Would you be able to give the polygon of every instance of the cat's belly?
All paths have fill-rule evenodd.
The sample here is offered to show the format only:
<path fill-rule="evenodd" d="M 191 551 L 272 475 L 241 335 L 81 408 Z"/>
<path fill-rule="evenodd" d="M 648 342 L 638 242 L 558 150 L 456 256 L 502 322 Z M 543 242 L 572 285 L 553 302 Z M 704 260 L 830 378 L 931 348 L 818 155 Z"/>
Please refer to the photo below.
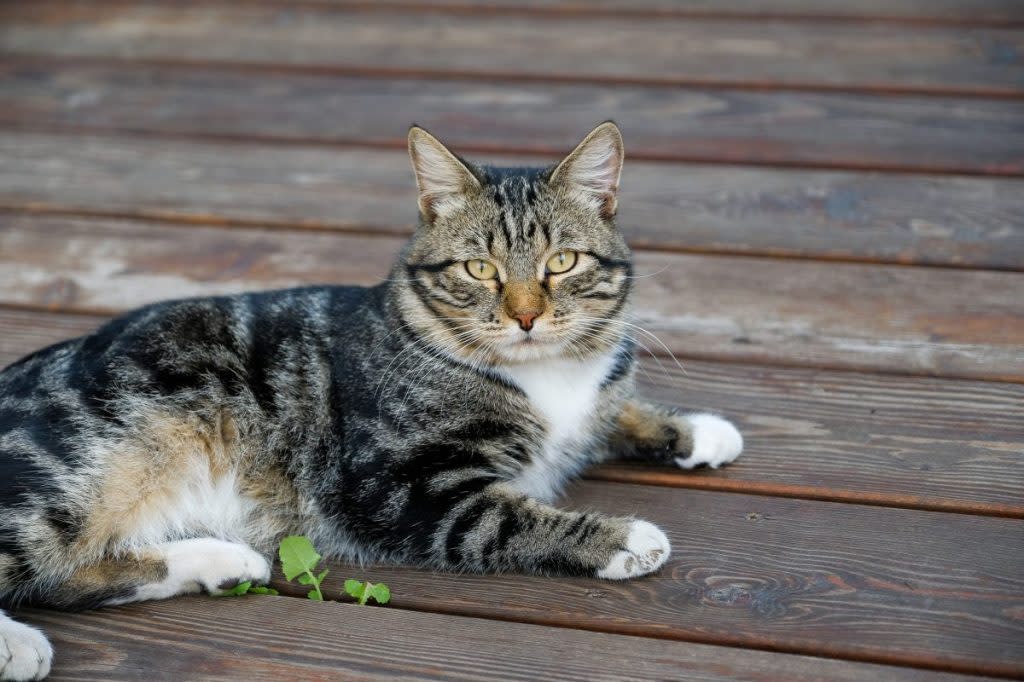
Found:
<path fill-rule="evenodd" d="M 586 451 L 592 444 L 595 427 L 595 415 L 602 385 L 614 366 L 616 357 L 610 354 L 582 361 L 559 359 L 527 364 L 504 369 L 505 375 L 524 391 L 533 411 L 545 425 L 545 439 L 532 459 L 510 483 L 516 489 L 537 499 L 550 500 L 557 496 L 568 478 L 578 472 L 587 460 Z"/>

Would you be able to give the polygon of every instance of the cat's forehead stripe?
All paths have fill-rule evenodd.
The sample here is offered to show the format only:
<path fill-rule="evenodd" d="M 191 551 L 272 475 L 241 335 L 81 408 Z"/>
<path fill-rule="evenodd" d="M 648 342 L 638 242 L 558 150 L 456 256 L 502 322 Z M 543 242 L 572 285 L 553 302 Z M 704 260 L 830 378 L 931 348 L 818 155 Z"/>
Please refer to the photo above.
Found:
<path fill-rule="evenodd" d="M 499 228 L 508 251 L 513 252 L 528 251 L 536 234 L 538 220 L 535 209 L 535 203 L 540 195 L 538 184 L 540 180 L 538 170 L 506 169 L 502 172 L 497 169 L 490 169 L 495 175 L 493 198 L 500 214 Z M 544 233 L 546 244 L 550 242 L 550 232 L 545 228 Z M 489 252 L 493 241 L 493 235 L 488 235 Z"/>

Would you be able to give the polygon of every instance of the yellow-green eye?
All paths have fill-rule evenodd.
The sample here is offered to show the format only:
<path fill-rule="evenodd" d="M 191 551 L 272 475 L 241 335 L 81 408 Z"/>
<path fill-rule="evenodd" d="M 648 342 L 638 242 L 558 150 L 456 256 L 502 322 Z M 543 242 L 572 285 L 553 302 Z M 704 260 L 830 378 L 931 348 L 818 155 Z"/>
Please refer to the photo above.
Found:
<path fill-rule="evenodd" d="M 496 278 L 498 273 L 496 266 L 486 260 L 478 259 L 474 259 L 466 262 L 465 266 L 468 272 L 475 278 L 481 280 L 488 280 Z"/>
<path fill-rule="evenodd" d="M 549 273 L 558 274 L 566 272 L 572 269 L 575 265 L 577 261 L 577 253 L 573 251 L 564 251 L 557 253 L 548 260 L 546 264 L 546 269 Z"/>

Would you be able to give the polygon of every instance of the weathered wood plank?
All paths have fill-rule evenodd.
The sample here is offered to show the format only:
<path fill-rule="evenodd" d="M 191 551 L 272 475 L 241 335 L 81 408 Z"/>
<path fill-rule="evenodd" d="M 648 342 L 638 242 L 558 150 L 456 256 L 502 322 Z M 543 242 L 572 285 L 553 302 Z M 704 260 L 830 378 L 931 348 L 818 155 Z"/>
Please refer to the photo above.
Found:
<path fill-rule="evenodd" d="M 965 682 L 973 678 L 914 670 L 757 651 L 750 651 L 469 618 L 276 597 L 218 600 L 195 597 L 70 614 L 36 610 L 24 612 L 28 622 L 44 628 L 57 646 L 57 660 L 51 680 L 131 680 L 140 678 L 226 680 L 518 680 L 652 680 L 700 679 L 709 681 L 785 679 L 797 682 L 826 679 L 838 682 L 869 680 Z"/>
<path fill-rule="evenodd" d="M 1020 551 L 1024 544 L 1024 523 L 1015 520 L 698 491 L 585 482 L 567 500 L 565 506 L 635 514 L 661 525 L 673 543 L 673 556 L 659 574 L 640 581 L 616 583 L 587 579 L 560 579 L 555 594 L 550 579 L 512 576 L 454 576 L 413 569 L 336 564 L 328 577 L 328 596 L 338 595 L 344 578 L 364 576 L 390 584 L 394 607 L 753 648 L 1009 676 L 1024 674 L 1024 581 L 1020 569 Z M 275 585 L 291 594 L 304 594 L 307 588 L 275 581 Z"/>
<path fill-rule="evenodd" d="M 28 129 L 59 127 L 77 131 L 128 131 L 370 145 L 403 147 L 410 117 L 461 148 L 562 155 L 599 119 L 615 119 L 625 130 L 630 158 L 933 172 L 1024 174 L 1024 103 L 1018 101 L 809 93 L 775 93 L 575 84 L 502 83 L 484 85 L 465 81 L 378 80 L 334 75 L 206 67 L 187 69 L 143 63 L 83 63 L 64 60 L 11 60 L 0 66 L 0 90 L 8 101 L 0 112 L 0 125 Z M 594 121 L 580 120 L 580 111 L 593 111 Z"/>
<path fill-rule="evenodd" d="M 1024 269 L 1024 180 L 795 171 L 628 162 L 624 174 L 619 224 L 633 246 L 663 250 L 772 255 L 1013 269 Z M 409 234 L 415 219 L 414 181 L 405 151 L 318 148 L 306 146 L 249 145 L 109 136 L 74 136 L 0 132 L 0 206 L 153 216 L 190 221 L 235 221 L 353 231 Z M 551 159 L 479 155 L 492 162 L 545 163 Z"/>
<path fill-rule="evenodd" d="M 590 476 L 606 480 L 838 500 L 898 506 L 1024 517 L 1024 386 L 820 371 L 687 361 L 685 376 L 669 362 L 648 360 L 639 376 L 643 396 L 687 410 L 708 410 L 734 418 L 746 435 L 746 458 L 732 467 L 699 475 L 668 468 L 618 464 L 597 469 Z"/>
<path fill-rule="evenodd" d="M 1016 0 L 860 0 L 853 2 L 845 0 L 704 0 L 363 0 L 305 0 L 311 2 L 355 7 L 368 6 L 408 9 L 477 12 L 509 11 L 516 12 L 542 12 L 591 15 L 599 13 L 630 17 L 640 14 L 686 17 L 745 18 L 828 21 L 873 21 L 999 25 L 1018 25 L 1024 22 L 1024 11 Z"/>
<path fill-rule="evenodd" d="M 586 474 L 593 479 L 754 493 L 1016 517 L 1024 518 L 1024 429 L 1019 416 L 1024 413 L 1024 389 L 1021 385 L 945 380 L 687 361 L 685 377 L 665 359 L 645 359 L 639 375 L 641 395 L 686 410 L 709 410 L 734 418 L 746 435 L 747 454 L 734 465 L 717 471 L 685 472 L 669 468 L 621 464 L 599 467 Z M 98 316 L 60 314 L 0 307 L 0 368 L 41 347 L 88 332 L 106 319 Z"/>
<path fill-rule="evenodd" d="M 686 357 L 790 364 L 1019 381 L 1024 379 L 1024 300 L 1019 295 L 1024 279 L 1020 273 L 898 267 L 663 253 L 638 251 L 636 312 L 639 323 L 657 333 L 669 349 Z M 319 282 L 375 283 L 383 280 L 403 239 L 251 228 L 189 227 L 139 221 L 0 213 L 0 303 L 40 306 L 58 310 L 110 313 L 162 298 L 232 292 Z"/>
<path fill-rule="evenodd" d="M 37 350 L 64 340 L 88 333 L 107 320 L 109 316 L 45 312 L 0 306 L 0 369 Z"/>
<path fill-rule="evenodd" d="M 657 83 L 944 93 L 996 96 L 1021 96 L 1024 74 L 1018 55 L 1024 51 L 1024 30 L 918 26 L 910 33 L 903 25 L 822 23 L 809 32 L 800 22 L 675 19 L 660 17 L 625 22 L 603 17 L 548 17 L 541 23 L 528 16 L 481 17 L 458 13 L 382 12 L 312 4 L 298 6 L 230 3 L 177 5 L 158 3 L 107 4 L 38 1 L 29 5 L 0 5 L 0 54 L 41 54 L 75 56 L 209 60 L 349 69 L 378 73 L 451 73 L 490 78 L 499 76 Z"/>

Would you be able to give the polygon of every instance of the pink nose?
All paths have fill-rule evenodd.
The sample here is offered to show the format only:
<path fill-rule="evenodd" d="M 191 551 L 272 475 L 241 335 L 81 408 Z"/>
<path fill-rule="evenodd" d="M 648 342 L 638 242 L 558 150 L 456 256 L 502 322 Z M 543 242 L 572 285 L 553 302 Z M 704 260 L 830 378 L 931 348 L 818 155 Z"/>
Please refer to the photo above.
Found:
<path fill-rule="evenodd" d="M 514 316 L 519 322 L 520 328 L 525 331 L 530 331 L 533 326 L 533 321 L 538 317 L 540 313 L 536 311 L 528 311 Z"/>

